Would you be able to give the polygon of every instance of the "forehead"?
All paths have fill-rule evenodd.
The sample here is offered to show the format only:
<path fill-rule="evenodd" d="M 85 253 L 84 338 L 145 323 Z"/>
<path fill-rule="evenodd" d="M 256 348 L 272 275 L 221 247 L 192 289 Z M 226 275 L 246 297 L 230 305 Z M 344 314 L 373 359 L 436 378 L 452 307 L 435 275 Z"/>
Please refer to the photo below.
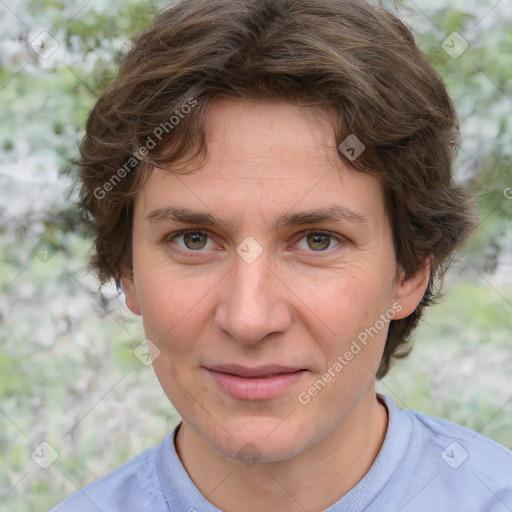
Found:
<path fill-rule="evenodd" d="M 205 130 L 208 152 L 205 163 L 200 169 L 186 175 L 173 173 L 171 168 L 165 170 L 155 168 L 136 200 L 136 208 L 147 217 L 149 213 L 164 209 L 171 205 L 212 214 L 231 214 L 234 221 L 244 218 L 260 222 L 262 214 L 270 227 L 276 227 L 276 219 L 283 216 L 283 212 L 299 211 L 304 212 L 337 205 L 354 217 L 382 216 L 384 210 L 382 187 L 376 178 L 347 166 L 340 158 L 336 147 L 332 119 L 327 110 L 316 107 L 300 107 L 286 102 L 270 101 L 222 100 L 210 104 L 205 121 Z"/>
<path fill-rule="evenodd" d="M 209 144 L 209 151 L 213 159 L 222 159 L 226 156 L 243 159 L 245 164 L 252 164 L 255 169 L 265 162 L 269 163 L 277 159 L 286 159 L 292 162 L 307 158 L 308 164 L 314 163 L 316 167 L 329 168 L 336 165 L 338 158 L 333 150 L 334 146 L 333 122 L 327 109 L 319 107 L 302 107 L 284 101 L 274 100 L 263 101 L 226 99 L 212 103 L 209 107 L 205 121 L 206 138 Z M 221 154 L 216 153 L 221 149 Z"/>

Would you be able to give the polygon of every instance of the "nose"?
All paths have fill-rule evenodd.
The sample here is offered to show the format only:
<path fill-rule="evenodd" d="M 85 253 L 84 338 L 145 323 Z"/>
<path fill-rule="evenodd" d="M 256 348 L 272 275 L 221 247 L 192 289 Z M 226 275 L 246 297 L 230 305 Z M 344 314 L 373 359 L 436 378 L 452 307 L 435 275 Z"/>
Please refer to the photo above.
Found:
<path fill-rule="evenodd" d="M 215 321 L 218 328 L 230 334 L 233 339 L 244 344 L 253 344 L 261 340 L 271 333 L 283 333 L 290 327 L 292 315 L 291 315 L 289 299 L 292 293 L 274 269 L 265 251 L 256 260 L 249 263 L 240 256 L 236 255 L 233 267 L 219 284 L 221 288 L 219 302 L 215 316 Z"/>

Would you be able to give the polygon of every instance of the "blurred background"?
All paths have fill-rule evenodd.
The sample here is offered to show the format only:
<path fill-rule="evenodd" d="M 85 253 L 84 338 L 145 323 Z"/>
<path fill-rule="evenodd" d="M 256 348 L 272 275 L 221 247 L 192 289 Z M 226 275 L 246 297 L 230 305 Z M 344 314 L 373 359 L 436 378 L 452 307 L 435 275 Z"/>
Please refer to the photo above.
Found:
<path fill-rule="evenodd" d="M 131 315 L 113 286 L 100 289 L 85 269 L 91 239 L 76 223 L 75 197 L 69 194 L 69 159 L 75 156 L 88 113 L 129 47 L 130 38 L 146 26 L 164 2 L 136 0 L 44 0 L 30 1 L 0 0 L 0 510 L 15 512 L 43 511 L 162 439 L 178 420 L 140 346 L 145 337 L 139 319 Z M 482 223 L 466 252 L 459 256 L 446 280 L 444 300 L 429 310 L 415 336 L 415 347 L 410 357 L 397 365 L 377 387 L 403 408 L 411 408 L 460 423 L 512 448 L 512 8 L 511 0 L 396 0 L 382 3 L 399 11 L 446 82 L 461 120 L 462 148 L 457 157 L 457 178 L 471 183 L 478 192 Z"/>

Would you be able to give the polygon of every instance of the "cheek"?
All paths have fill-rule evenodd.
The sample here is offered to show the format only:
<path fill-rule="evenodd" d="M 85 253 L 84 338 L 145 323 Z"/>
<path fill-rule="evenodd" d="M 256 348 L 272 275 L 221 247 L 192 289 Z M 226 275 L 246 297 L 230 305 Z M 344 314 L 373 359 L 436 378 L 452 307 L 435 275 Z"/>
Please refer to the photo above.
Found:
<path fill-rule="evenodd" d="M 141 247 L 134 255 L 134 267 L 135 285 L 137 292 L 137 296 L 141 305 L 143 316 L 163 323 L 170 324 L 177 321 L 202 300 L 208 288 L 208 274 L 198 266 L 181 267 L 176 264 L 172 264 L 164 249 L 160 247 L 151 248 Z"/>
<path fill-rule="evenodd" d="M 190 379 L 194 375 L 191 370 L 196 370 L 200 359 L 200 349 L 199 342 L 202 338 L 202 332 L 207 324 L 206 300 L 204 283 L 170 274 L 163 268 L 159 269 L 156 267 L 145 276 L 138 285 L 139 296 L 142 300 L 142 314 L 145 336 L 158 346 L 158 356 L 153 362 L 154 371 L 165 393 L 180 413 L 187 410 L 190 398 L 187 390 L 195 389 L 196 384 Z"/>
<path fill-rule="evenodd" d="M 373 324 L 378 316 L 388 308 L 392 292 L 391 281 L 388 285 L 386 277 L 377 272 L 369 272 L 363 268 L 345 268 L 340 272 L 335 272 L 321 279 L 309 280 L 307 282 L 299 278 L 296 282 L 294 287 L 298 296 L 305 297 L 304 301 L 319 318 L 325 322 L 326 326 L 338 334 L 347 335 L 362 327 Z"/>
<path fill-rule="evenodd" d="M 313 286 L 310 282 L 308 287 L 303 289 L 304 296 L 308 298 L 305 302 L 308 307 L 302 309 L 309 318 L 308 322 L 310 332 L 317 341 L 324 356 L 323 360 L 324 370 L 332 366 L 340 355 L 344 360 L 343 376 L 336 379 L 337 383 L 365 379 L 369 368 L 378 368 L 387 335 L 388 324 L 381 320 L 381 316 L 390 308 L 392 288 L 391 283 L 386 284 L 388 280 L 379 273 L 370 273 L 360 268 L 352 267 L 350 272 L 348 268 L 341 273 L 334 274 L 329 279 L 317 281 Z"/>
<path fill-rule="evenodd" d="M 187 323 L 194 314 L 201 297 L 201 291 L 187 279 L 187 286 L 183 286 L 183 278 L 170 274 L 168 269 L 162 266 L 156 265 L 147 270 L 136 274 L 136 284 L 137 294 L 142 312 L 142 317 L 147 337 L 158 343 L 167 342 L 173 338 L 174 332 L 180 329 L 180 324 Z"/>

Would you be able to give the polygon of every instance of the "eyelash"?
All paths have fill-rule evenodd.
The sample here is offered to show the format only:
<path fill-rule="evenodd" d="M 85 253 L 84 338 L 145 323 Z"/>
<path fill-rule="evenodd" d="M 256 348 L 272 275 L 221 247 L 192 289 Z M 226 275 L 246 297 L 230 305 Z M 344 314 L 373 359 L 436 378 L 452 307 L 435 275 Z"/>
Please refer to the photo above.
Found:
<path fill-rule="evenodd" d="M 170 243 L 180 236 L 187 234 L 201 234 L 207 236 L 211 239 L 210 234 L 206 231 L 199 229 L 184 229 L 170 234 L 165 237 L 165 242 Z M 321 230 L 310 230 L 303 233 L 301 238 L 297 241 L 300 241 L 312 234 L 328 236 L 337 241 L 340 245 L 346 242 L 346 240 L 343 236 Z M 200 257 L 204 253 L 204 249 L 194 250 L 186 250 L 179 248 L 177 252 L 184 254 L 188 256 L 193 255 L 193 257 Z M 333 251 L 327 248 L 327 250 L 315 251 L 307 251 L 312 253 L 329 254 Z"/>

